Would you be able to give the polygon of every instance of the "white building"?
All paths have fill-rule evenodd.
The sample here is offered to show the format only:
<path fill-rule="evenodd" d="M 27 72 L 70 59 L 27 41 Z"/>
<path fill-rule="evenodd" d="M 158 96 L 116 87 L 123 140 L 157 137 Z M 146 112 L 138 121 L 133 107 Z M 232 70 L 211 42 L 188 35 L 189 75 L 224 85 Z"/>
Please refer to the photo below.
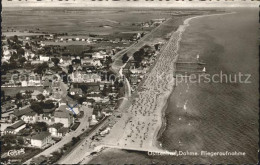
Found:
<path fill-rule="evenodd" d="M 21 119 L 26 123 L 36 123 L 38 121 L 38 117 L 36 113 L 34 112 L 30 112 L 32 113 L 28 113 L 22 116 Z"/>
<path fill-rule="evenodd" d="M 42 61 L 46 62 L 50 60 L 50 57 L 46 56 L 44 56 L 40 55 L 40 61 Z"/>
<path fill-rule="evenodd" d="M 46 147 L 48 144 L 52 143 L 52 141 L 51 134 L 48 132 L 40 132 L 36 134 L 31 137 L 31 145 L 35 147 L 42 148 Z"/>
<path fill-rule="evenodd" d="M 54 119 L 55 123 L 62 123 L 65 128 L 67 128 L 71 126 L 73 124 L 74 120 L 72 114 L 68 111 L 55 111 L 54 115 Z"/>

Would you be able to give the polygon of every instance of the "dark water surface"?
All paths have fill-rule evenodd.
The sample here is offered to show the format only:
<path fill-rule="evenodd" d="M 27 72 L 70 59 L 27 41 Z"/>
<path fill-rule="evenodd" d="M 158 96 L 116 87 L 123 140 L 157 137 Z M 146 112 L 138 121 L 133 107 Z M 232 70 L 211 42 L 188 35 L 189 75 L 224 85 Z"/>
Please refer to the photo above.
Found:
<path fill-rule="evenodd" d="M 245 152 L 246 156 L 216 156 L 212 157 L 208 156 L 160 156 L 152 157 L 147 155 L 147 153 L 139 153 L 116 150 L 112 150 L 102 153 L 93 159 L 90 163 L 114 164 L 131 163 L 139 164 L 154 163 L 240 163 L 257 163 L 258 137 L 258 60 L 258 39 L 259 35 L 258 14 L 258 10 L 252 9 L 239 9 L 236 14 L 209 17 L 205 17 L 191 21 L 191 25 L 186 30 L 183 36 L 179 52 L 180 58 L 188 60 L 195 59 L 198 53 L 201 59 L 206 63 L 207 74 L 213 75 L 221 72 L 235 76 L 240 72 L 243 74 L 251 74 L 250 80 L 252 82 L 248 84 L 238 82 L 232 83 L 183 83 L 178 85 L 170 97 L 166 111 L 167 126 L 159 140 L 164 148 L 171 151 L 191 151 L 200 153 L 201 151 L 218 152 Z M 186 102 L 186 107 L 183 106 Z"/>

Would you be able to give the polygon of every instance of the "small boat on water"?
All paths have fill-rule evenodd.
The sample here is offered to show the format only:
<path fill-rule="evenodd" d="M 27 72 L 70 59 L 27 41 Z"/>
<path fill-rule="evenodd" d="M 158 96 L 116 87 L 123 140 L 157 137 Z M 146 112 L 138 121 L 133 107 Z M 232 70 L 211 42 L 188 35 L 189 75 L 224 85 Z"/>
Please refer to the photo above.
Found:
<path fill-rule="evenodd" d="M 205 72 L 206 72 L 206 68 L 204 67 L 202 71 Z"/>
<path fill-rule="evenodd" d="M 197 60 L 199 60 L 199 54 L 197 54 Z"/>
<path fill-rule="evenodd" d="M 184 104 L 183 109 L 186 110 L 187 109 L 186 104 Z"/>

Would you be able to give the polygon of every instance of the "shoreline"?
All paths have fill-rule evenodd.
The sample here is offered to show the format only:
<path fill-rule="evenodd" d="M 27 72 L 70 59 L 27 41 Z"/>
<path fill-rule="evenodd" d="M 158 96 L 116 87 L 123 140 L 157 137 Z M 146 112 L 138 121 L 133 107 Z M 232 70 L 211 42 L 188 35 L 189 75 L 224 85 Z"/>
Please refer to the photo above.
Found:
<path fill-rule="evenodd" d="M 161 90 L 156 89 L 155 98 L 158 98 L 156 102 L 159 103 L 157 109 L 159 109 L 156 114 L 161 117 L 156 118 L 158 119 L 156 126 L 156 128 L 153 133 L 150 144 L 151 144 L 150 148 L 155 148 L 163 151 L 164 149 L 160 146 L 160 142 L 159 139 L 162 135 L 166 128 L 167 119 L 165 115 L 169 100 L 170 97 L 175 88 L 174 85 L 168 83 L 163 85 L 165 85 L 165 87 L 166 91 L 160 91 L 163 89 L 159 88 Z M 202 15 L 191 17 L 184 19 L 182 24 L 180 25 L 176 31 L 172 32 L 171 37 L 165 46 L 166 50 L 170 44 L 175 43 L 171 41 L 176 41 L 173 50 L 174 48 L 174 54 L 175 54 L 173 63 L 175 64 L 177 61 L 179 56 L 178 51 L 180 46 L 180 42 L 182 38 L 182 35 L 190 24 L 189 23 L 192 19 L 210 16 L 221 15 L 232 14 L 230 13 L 225 13 L 227 12 L 219 14 L 214 14 Z M 84 163 L 89 163 L 95 156 L 93 155 L 84 160 Z M 159 56 L 159 63 L 156 65 L 160 65 L 160 59 L 167 58 L 164 53 L 165 50 L 160 54 L 164 56 Z M 98 155 L 105 151 L 109 150 L 111 148 L 105 148 L 105 149 L 98 153 Z M 153 74 L 151 74 L 152 70 L 150 73 L 151 75 L 147 77 L 147 81 L 149 81 L 149 77 Z M 145 84 L 146 80 L 144 83 Z M 169 90 L 166 89 L 168 88 Z"/>
<path fill-rule="evenodd" d="M 163 134 L 166 129 L 167 125 L 167 123 L 166 110 L 167 110 L 170 99 L 170 97 L 174 91 L 174 90 L 176 86 L 174 84 L 171 91 L 171 92 L 169 96 L 166 100 L 166 102 L 164 106 L 161 111 L 161 115 L 162 119 L 161 126 L 158 131 L 154 138 L 154 146 L 161 146 L 159 147 L 163 149 L 162 146 L 159 145 L 163 143 L 159 141 L 159 140 Z M 221 13 L 217 14 L 201 15 L 188 18 L 184 20 L 182 25 L 180 25 L 176 31 L 174 33 L 178 31 L 181 27 L 182 26 L 184 26 L 184 29 L 182 30 L 180 35 L 176 47 L 177 45 L 177 52 L 178 52 L 180 46 L 180 42 L 182 39 L 182 34 L 185 32 L 186 28 L 190 26 L 190 21 L 194 19 L 206 17 L 220 15 L 222 15 L 233 14 L 237 12 L 232 12 L 230 13 Z M 177 53 L 177 59 L 174 64 L 178 61 L 179 54 Z"/>

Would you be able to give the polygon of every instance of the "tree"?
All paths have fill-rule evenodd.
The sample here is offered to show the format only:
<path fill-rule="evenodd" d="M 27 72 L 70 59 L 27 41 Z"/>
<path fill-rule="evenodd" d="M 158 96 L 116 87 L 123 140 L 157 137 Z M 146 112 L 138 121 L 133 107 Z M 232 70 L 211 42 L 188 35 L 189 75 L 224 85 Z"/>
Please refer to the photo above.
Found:
<path fill-rule="evenodd" d="M 80 139 L 79 135 L 78 137 L 72 137 L 72 141 L 73 145 L 77 143 Z"/>
<path fill-rule="evenodd" d="M 36 97 L 37 99 L 43 101 L 45 98 L 46 97 L 42 94 L 38 94 Z"/>
<path fill-rule="evenodd" d="M 159 50 L 159 45 L 161 44 L 156 44 L 154 45 L 155 49 L 155 50 Z"/>
<path fill-rule="evenodd" d="M 43 131 L 47 131 L 48 126 L 47 125 L 45 122 L 36 122 L 36 123 L 32 125 L 33 129 L 40 132 Z"/>
<path fill-rule="evenodd" d="M 55 105 L 52 100 L 48 100 L 43 104 L 42 108 L 43 106 L 43 109 L 51 109 L 55 107 Z"/>
<path fill-rule="evenodd" d="M 28 42 L 25 44 L 25 48 L 27 49 L 31 49 L 31 47 Z"/>
<path fill-rule="evenodd" d="M 18 43 L 18 36 L 16 35 L 14 35 L 13 40 L 15 43 Z"/>
<path fill-rule="evenodd" d="M 129 57 L 128 58 L 127 54 L 124 54 L 122 58 L 122 62 L 125 63 L 128 61 Z"/>
<path fill-rule="evenodd" d="M 38 114 L 42 114 L 43 113 L 43 109 L 41 105 L 39 105 L 41 104 L 37 102 L 33 102 L 30 107 L 32 110 Z"/>
<path fill-rule="evenodd" d="M 54 65 L 58 65 L 58 64 L 60 61 L 60 59 L 55 57 L 56 58 L 53 58 L 51 59 L 54 64 Z"/>
<path fill-rule="evenodd" d="M 134 53 L 133 56 L 134 60 L 138 63 L 141 63 L 142 59 L 143 59 L 140 52 L 138 51 Z M 135 66 L 138 68 L 139 65 Z"/>
<path fill-rule="evenodd" d="M 23 65 L 26 60 L 26 59 L 27 58 L 23 57 L 19 59 L 19 63 Z"/>
<path fill-rule="evenodd" d="M 21 100 L 23 97 L 21 93 L 17 93 L 16 95 L 16 99 L 19 100 Z"/>
<path fill-rule="evenodd" d="M 19 145 L 24 145 L 24 139 L 22 137 L 18 137 L 18 139 L 17 140 Z"/>
<path fill-rule="evenodd" d="M 88 87 L 88 85 L 84 84 L 80 84 L 79 87 L 83 92 L 87 93 Z"/>
<path fill-rule="evenodd" d="M 43 74 L 45 70 L 49 67 L 47 63 L 45 62 L 43 63 L 38 65 L 34 71 L 34 72 L 39 74 Z"/>
<path fill-rule="evenodd" d="M 17 49 L 17 55 L 20 56 L 24 56 L 25 52 L 26 51 L 22 48 L 18 48 L 20 49 Z"/>
<path fill-rule="evenodd" d="M 85 97 L 79 97 L 78 96 L 77 101 L 81 104 L 86 101 L 87 98 Z"/>
<path fill-rule="evenodd" d="M 73 68 L 72 65 L 69 65 L 68 73 L 71 74 L 73 72 Z"/>
<path fill-rule="evenodd" d="M 111 56 L 108 56 L 107 58 L 106 56 L 106 60 L 108 64 L 109 64 L 113 62 Z"/>
<path fill-rule="evenodd" d="M 5 100 L 5 91 L 1 90 L 1 99 L 3 103 Z"/>
<path fill-rule="evenodd" d="M 102 91 L 102 95 L 105 96 L 109 95 L 108 94 L 108 90 L 107 85 L 104 85 L 104 87 Z"/>

